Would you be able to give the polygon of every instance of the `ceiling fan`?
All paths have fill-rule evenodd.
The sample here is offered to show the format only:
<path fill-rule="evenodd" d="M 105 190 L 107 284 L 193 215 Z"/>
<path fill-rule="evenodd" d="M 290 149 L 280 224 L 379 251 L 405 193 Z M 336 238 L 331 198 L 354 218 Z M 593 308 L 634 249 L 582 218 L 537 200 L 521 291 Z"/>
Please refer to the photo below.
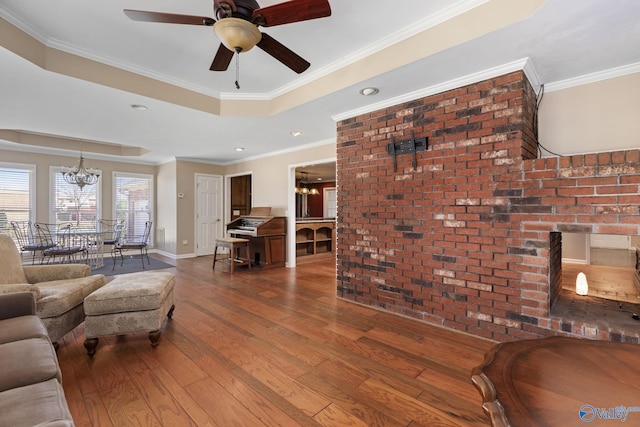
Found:
<path fill-rule="evenodd" d="M 331 16 L 331 10 L 328 0 L 293 0 L 261 8 L 255 0 L 214 0 L 214 10 L 217 20 L 206 16 L 197 16 L 125 9 L 124 13 L 131 19 L 137 21 L 212 26 L 221 43 L 211 65 L 210 70 L 215 71 L 226 71 L 235 53 L 246 52 L 256 45 L 270 55 L 297 73 L 301 73 L 310 67 L 310 63 L 267 34 L 259 30 L 258 26 L 269 27 Z M 240 87 L 236 80 L 236 87 Z"/>

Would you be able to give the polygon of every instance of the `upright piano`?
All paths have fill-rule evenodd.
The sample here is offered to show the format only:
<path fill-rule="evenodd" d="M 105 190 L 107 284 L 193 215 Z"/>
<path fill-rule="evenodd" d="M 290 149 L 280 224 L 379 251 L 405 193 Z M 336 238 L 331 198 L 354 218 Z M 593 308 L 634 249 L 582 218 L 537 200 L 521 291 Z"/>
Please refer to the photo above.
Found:
<path fill-rule="evenodd" d="M 284 267 L 286 260 L 286 217 L 262 216 L 248 216 L 240 216 L 240 217 L 227 224 L 226 229 L 231 236 L 238 238 L 246 238 L 250 240 L 250 250 L 254 265 L 265 268 Z"/>

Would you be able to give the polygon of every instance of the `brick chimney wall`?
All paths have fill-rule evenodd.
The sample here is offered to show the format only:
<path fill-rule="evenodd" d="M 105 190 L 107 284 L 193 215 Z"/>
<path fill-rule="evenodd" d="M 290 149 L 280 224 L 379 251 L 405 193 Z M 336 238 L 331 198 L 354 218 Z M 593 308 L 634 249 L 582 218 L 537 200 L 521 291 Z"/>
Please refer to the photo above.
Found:
<path fill-rule="evenodd" d="M 338 296 L 349 300 L 500 341 L 565 334 L 567 320 L 552 317 L 550 307 L 557 295 L 558 263 L 552 261 L 562 232 L 639 234 L 639 214 L 640 154 L 639 150 L 537 159 L 536 134 L 534 119 L 535 94 L 522 71 L 344 120 L 337 124 L 338 224 L 337 255 Z M 418 152 L 414 169 L 411 154 L 398 154 L 396 172 L 386 146 L 394 137 L 396 142 L 410 139 L 412 131 L 416 138 L 428 137 L 429 149 Z M 570 335 L 609 339 L 609 331 L 590 324 L 572 324 Z M 637 343 L 637 331 L 615 331 L 616 336 L 634 334 Z"/>

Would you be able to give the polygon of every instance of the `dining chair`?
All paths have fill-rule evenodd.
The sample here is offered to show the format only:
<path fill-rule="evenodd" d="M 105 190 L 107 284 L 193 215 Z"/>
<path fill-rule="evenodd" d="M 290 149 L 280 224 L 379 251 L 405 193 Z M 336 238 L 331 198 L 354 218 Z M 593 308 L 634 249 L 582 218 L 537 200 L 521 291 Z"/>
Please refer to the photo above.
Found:
<path fill-rule="evenodd" d="M 124 236 L 120 241 L 116 242 L 112 251 L 112 257 L 114 262 L 112 270 L 115 269 L 117 255 L 119 254 L 121 259 L 121 267 L 124 262 L 123 252 L 127 250 L 140 250 L 140 255 L 142 263 L 142 268 L 145 269 L 144 259 L 146 255 L 148 265 L 150 262 L 148 255 L 148 247 L 152 224 L 152 221 L 146 221 L 143 234 L 139 236 Z"/>
<path fill-rule="evenodd" d="M 108 245 L 113 246 L 117 244 L 121 238 L 122 233 L 124 225 L 123 220 L 115 220 L 101 219 L 98 223 L 98 229 L 102 236 L 102 245 Z"/>
<path fill-rule="evenodd" d="M 47 248 L 42 251 L 43 258 L 47 258 L 47 265 L 52 258 L 55 261 L 58 256 L 63 264 L 65 260 L 69 263 L 75 260 L 75 255 L 85 251 L 85 248 L 72 240 L 72 225 L 69 223 L 59 225 L 42 223 L 36 223 L 35 226 L 40 240 L 48 246 Z"/>
<path fill-rule="evenodd" d="M 37 235 L 33 230 L 32 221 L 11 221 L 11 226 L 19 247 L 21 257 L 24 252 L 32 252 L 32 264 L 35 264 L 36 253 L 41 252 L 53 246 L 40 240 Z M 41 264 L 44 258 L 45 257 L 41 256 Z"/>

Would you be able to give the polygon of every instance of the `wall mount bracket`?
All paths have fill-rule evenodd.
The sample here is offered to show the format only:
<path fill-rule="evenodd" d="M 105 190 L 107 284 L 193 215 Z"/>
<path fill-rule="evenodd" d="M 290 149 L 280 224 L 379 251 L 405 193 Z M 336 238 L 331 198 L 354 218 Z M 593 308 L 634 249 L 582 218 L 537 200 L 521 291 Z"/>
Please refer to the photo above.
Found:
<path fill-rule="evenodd" d="M 412 153 L 413 157 L 412 162 L 412 167 L 417 168 L 417 160 L 416 153 L 419 151 L 426 151 L 428 148 L 428 138 L 426 137 L 416 139 L 412 130 L 411 135 L 411 139 L 404 141 L 396 142 L 394 137 L 391 138 L 391 142 L 387 146 L 387 150 L 389 154 L 393 156 L 394 173 L 397 169 L 397 162 L 396 158 L 398 154 Z"/>

